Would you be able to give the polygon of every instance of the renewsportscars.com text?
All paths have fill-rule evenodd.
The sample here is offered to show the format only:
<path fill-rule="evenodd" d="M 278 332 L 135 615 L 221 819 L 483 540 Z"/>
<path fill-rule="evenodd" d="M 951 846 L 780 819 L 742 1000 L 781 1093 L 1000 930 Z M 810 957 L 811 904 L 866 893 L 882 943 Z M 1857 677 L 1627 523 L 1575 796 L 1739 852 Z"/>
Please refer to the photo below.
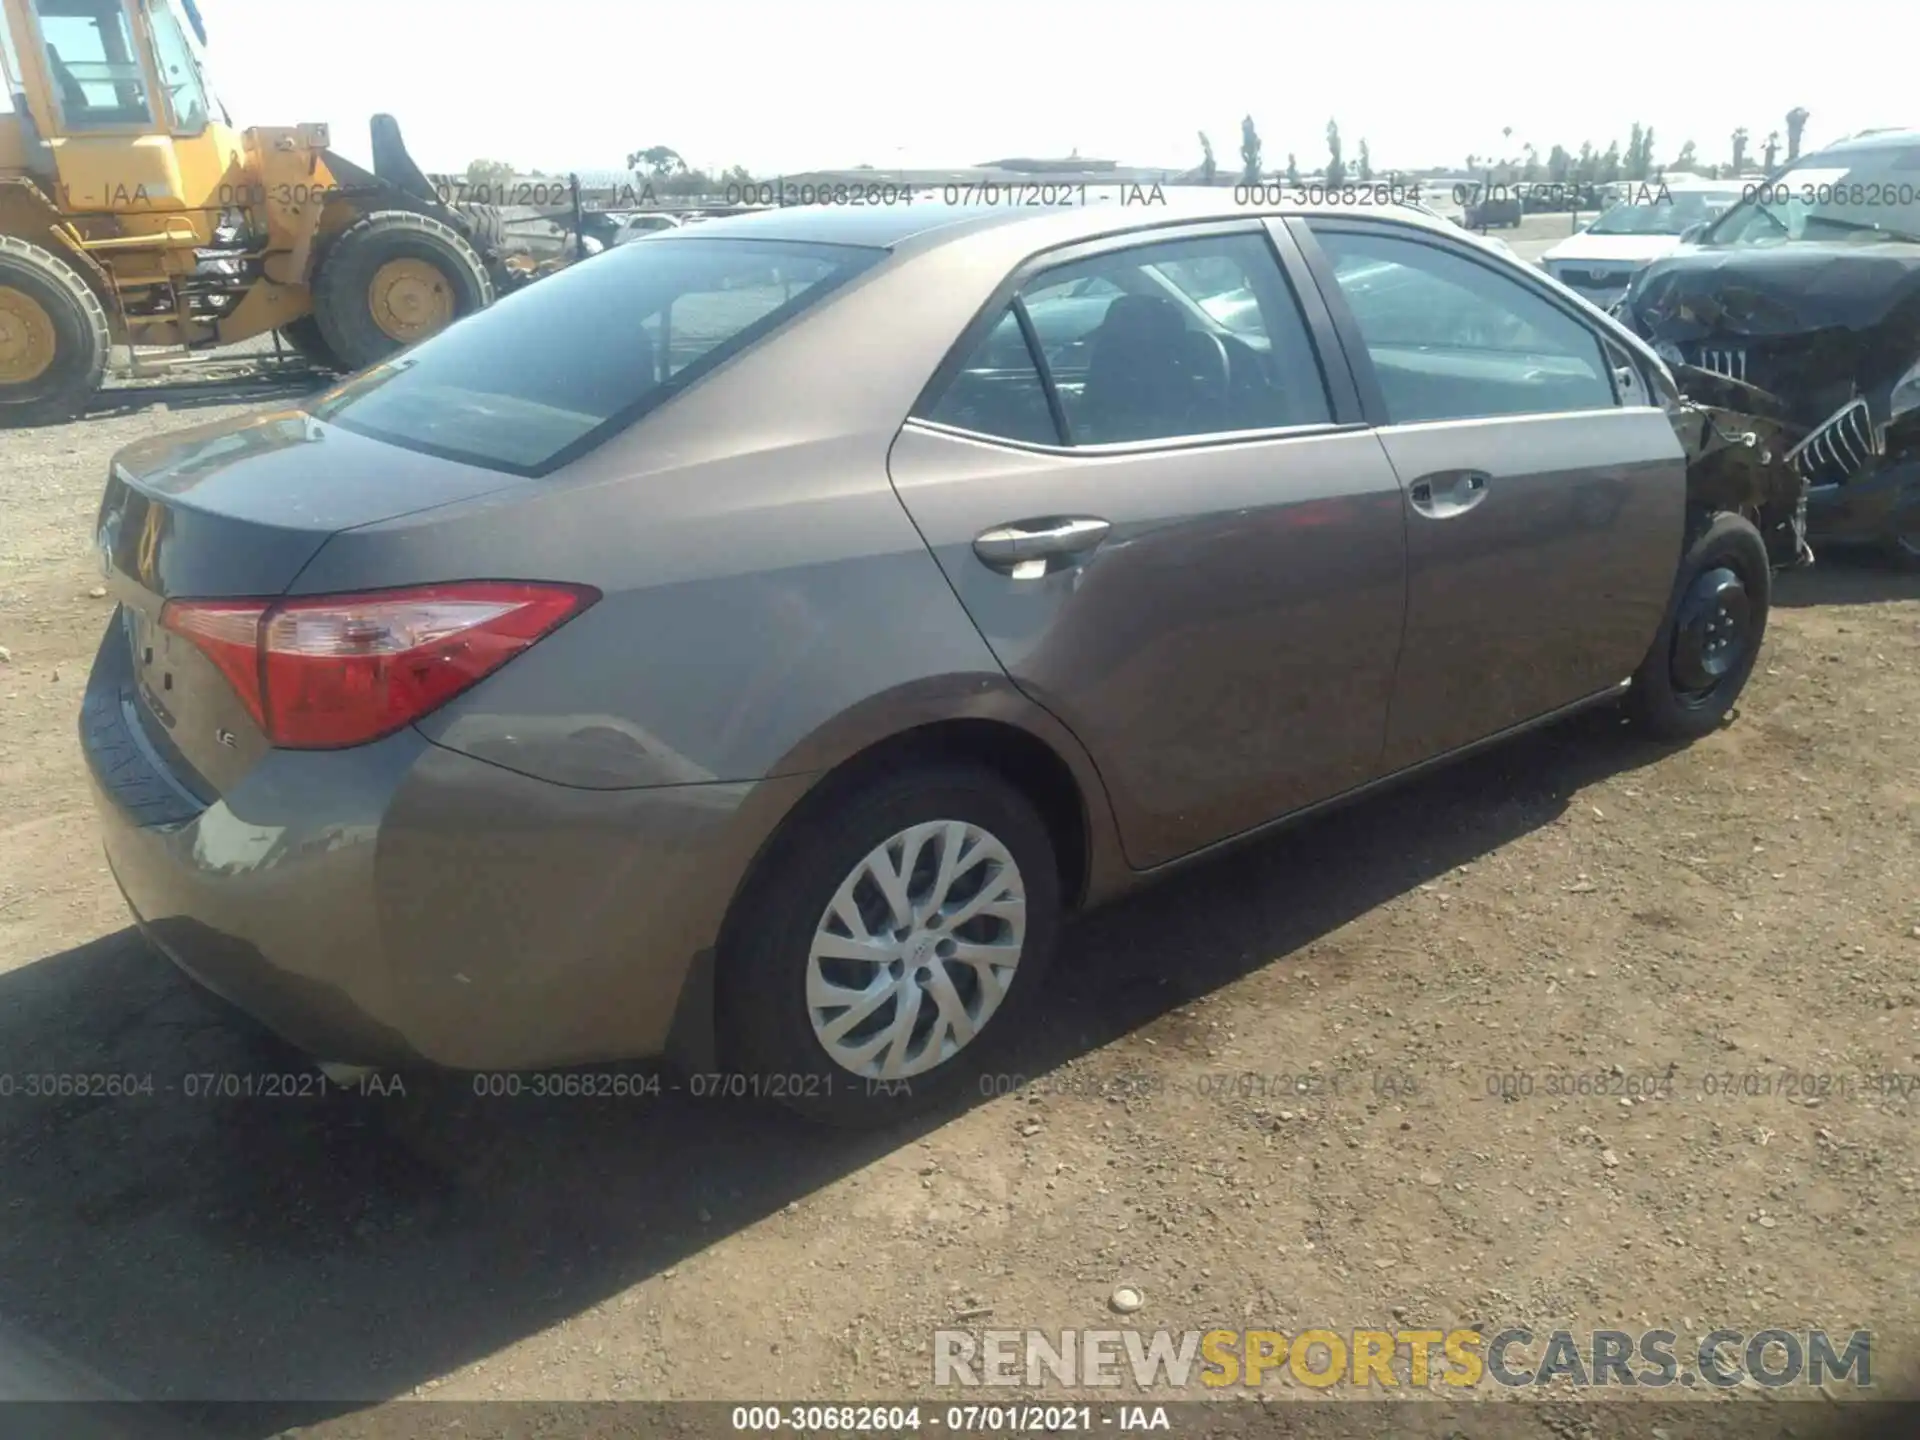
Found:
<path fill-rule="evenodd" d="M 1578 1331 L 1511 1326 L 1495 1331 L 1402 1325 L 1392 1329 L 1309 1329 L 1290 1334 L 1269 1329 L 1155 1330 L 936 1330 L 932 1377 L 936 1387 L 1130 1387 L 1142 1391 L 1255 1387 L 1289 1381 L 1313 1388 L 1344 1386 L 1378 1390 L 1482 1387 L 1601 1387 L 1726 1389 L 1748 1384 L 1769 1388 L 1842 1382 L 1862 1391 L 1871 1387 L 1871 1332 L 1811 1329 L 1709 1330 L 1689 1339 L 1670 1329 Z"/>

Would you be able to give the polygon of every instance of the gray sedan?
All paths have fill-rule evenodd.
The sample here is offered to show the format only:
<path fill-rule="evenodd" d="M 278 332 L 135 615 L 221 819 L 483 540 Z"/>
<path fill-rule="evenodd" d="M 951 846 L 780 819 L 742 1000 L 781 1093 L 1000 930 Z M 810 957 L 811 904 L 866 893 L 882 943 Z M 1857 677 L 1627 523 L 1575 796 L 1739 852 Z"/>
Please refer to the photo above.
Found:
<path fill-rule="evenodd" d="M 667 232 L 560 273 L 294 409 L 142 442 L 115 458 L 99 517 L 98 560 L 117 607 L 96 659 L 80 721 L 113 871 L 143 929 L 180 967 L 326 1063 L 502 1070 L 663 1056 L 836 1122 L 879 1122 L 968 1090 L 1047 1000 L 1041 981 L 1062 921 L 1155 875 L 1579 707 L 1620 699 L 1651 733 L 1691 738 L 1721 723 L 1753 666 L 1768 612 L 1768 557 L 1748 521 L 1691 503 L 1670 375 L 1643 343 L 1523 267 L 1415 211 L 1249 211 L 1218 190 L 1150 207 L 789 209 Z"/>

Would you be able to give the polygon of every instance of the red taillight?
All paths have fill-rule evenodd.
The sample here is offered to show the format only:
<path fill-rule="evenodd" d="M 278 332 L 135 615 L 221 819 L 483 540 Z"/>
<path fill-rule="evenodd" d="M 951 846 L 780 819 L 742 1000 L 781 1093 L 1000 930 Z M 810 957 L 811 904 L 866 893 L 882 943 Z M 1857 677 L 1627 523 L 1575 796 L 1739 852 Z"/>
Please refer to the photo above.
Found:
<path fill-rule="evenodd" d="M 514 582 L 463 582 L 362 594 L 296 598 L 283 601 L 168 601 L 160 623 L 200 647 L 226 677 L 273 744 L 285 748 L 336 748 L 366 743 L 411 723 L 453 698 L 599 598 L 599 592 L 588 587 Z"/>
<path fill-rule="evenodd" d="M 258 643 L 260 622 L 272 602 L 252 601 L 169 601 L 162 610 L 160 625 L 190 640 L 211 659 L 240 697 L 255 721 L 265 729 Z"/>

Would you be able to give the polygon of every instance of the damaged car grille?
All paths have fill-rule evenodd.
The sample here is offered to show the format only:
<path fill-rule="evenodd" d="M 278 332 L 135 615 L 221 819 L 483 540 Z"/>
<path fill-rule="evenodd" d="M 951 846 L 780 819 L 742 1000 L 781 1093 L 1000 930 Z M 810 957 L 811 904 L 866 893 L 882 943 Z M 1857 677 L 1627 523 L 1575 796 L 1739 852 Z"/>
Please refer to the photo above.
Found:
<path fill-rule="evenodd" d="M 1691 362 L 1699 368 L 1745 383 L 1749 383 L 1747 350 L 1740 348 L 1703 346 L 1698 350 L 1696 358 Z"/>
<path fill-rule="evenodd" d="M 1856 474 L 1872 459 L 1882 453 L 1882 442 L 1876 432 L 1866 400 L 1856 397 L 1813 430 L 1789 451 L 1787 459 L 1811 486 L 1839 484 Z"/>

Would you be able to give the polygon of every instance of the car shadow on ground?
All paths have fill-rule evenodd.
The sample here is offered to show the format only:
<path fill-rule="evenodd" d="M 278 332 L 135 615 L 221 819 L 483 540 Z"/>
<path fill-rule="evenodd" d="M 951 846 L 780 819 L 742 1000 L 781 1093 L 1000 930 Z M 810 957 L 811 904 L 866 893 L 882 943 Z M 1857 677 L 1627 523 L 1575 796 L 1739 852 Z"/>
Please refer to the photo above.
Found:
<path fill-rule="evenodd" d="M 811 1129 L 741 1101 L 478 1099 L 460 1078 L 398 1097 L 190 1099 L 188 1073 L 285 1073 L 300 1061 L 185 982 L 126 930 L 0 976 L 0 1070 L 14 1075 L 0 1112 L 0 1317 L 129 1393 L 158 1399 L 270 1401 L 266 1409 L 211 1409 L 203 1433 L 251 1440 L 315 1418 L 305 1399 L 341 1414 L 395 1396 L 597 1304 L 939 1126 L 944 1116 L 865 1136 Z M 1075 925 L 1050 983 L 1048 1022 L 1019 1052 L 1033 1075 L 1128 1034 L 1182 1004 L 1295 952 L 1362 913 L 1556 819 L 1582 786 L 1657 761 L 1668 750 L 1631 737 L 1612 710 L 1565 722 L 1171 878 Z M 24 1075 L 152 1076 L 155 1093 L 127 1098 L 27 1096 Z"/>
<path fill-rule="evenodd" d="M 1866 549 L 1831 548 L 1818 551 L 1817 563 L 1804 570 L 1785 571 L 1775 577 L 1771 604 L 1781 608 L 1871 604 L 1920 599 L 1920 570 L 1902 569 L 1891 557 Z"/>
<path fill-rule="evenodd" d="M 115 386 L 99 391 L 90 402 L 84 418 L 91 420 L 129 415 L 163 404 L 170 412 L 187 414 L 200 409 L 249 405 L 294 404 L 315 396 L 337 382 L 337 377 L 291 365 L 286 372 L 218 379 L 176 381 L 153 380 Z"/>

